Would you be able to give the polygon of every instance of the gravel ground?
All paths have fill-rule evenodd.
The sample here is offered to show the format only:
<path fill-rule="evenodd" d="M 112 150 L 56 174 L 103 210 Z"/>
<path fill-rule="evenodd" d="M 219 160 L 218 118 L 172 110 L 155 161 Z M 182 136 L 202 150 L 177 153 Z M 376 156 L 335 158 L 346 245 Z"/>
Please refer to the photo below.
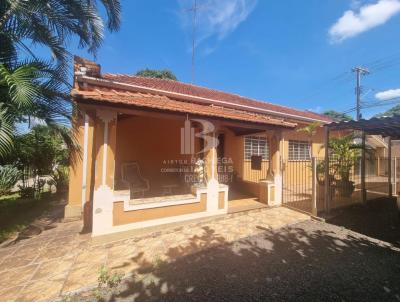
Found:
<path fill-rule="evenodd" d="M 394 245 L 400 247 L 400 213 L 397 207 L 396 199 L 392 198 L 381 198 L 379 199 L 369 201 L 364 204 L 360 204 L 338 210 L 333 212 L 334 217 L 328 220 L 328 222 L 336 225 L 343 226 L 354 231 L 364 234 L 368 236 L 392 243 Z"/>
<path fill-rule="evenodd" d="M 389 244 L 331 224 L 314 221 L 307 221 L 275 231 L 265 229 L 261 234 L 238 241 L 233 244 L 224 244 L 180 259 L 172 263 L 157 263 L 153 267 L 139 273 L 136 278 L 123 284 L 119 294 L 112 297 L 111 301 L 324 301 L 400 301 L 400 251 Z"/>

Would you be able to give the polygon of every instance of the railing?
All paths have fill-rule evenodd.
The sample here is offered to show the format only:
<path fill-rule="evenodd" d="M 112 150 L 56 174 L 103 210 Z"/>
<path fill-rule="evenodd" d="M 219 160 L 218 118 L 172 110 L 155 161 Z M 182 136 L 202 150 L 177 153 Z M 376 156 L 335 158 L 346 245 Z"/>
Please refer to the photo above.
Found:
<path fill-rule="evenodd" d="M 287 160 L 282 162 L 283 178 L 283 193 L 282 191 L 283 204 L 290 207 L 306 212 L 312 212 L 312 201 L 313 187 L 312 183 L 313 179 L 312 166 L 312 161 L 308 160 L 291 161 Z"/>
<path fill-rule="evenodd" d="M 350 161 L 332 158 L 329 161 L 329 202 L 326 202 L 325 193 L 325 160 L 322 158 L 312 158 L 312 160 L 306 161 L 285 161 L 282 163 L 283 169 L 283 205 L 316 215 L 320 212 L 362 202 L 363 200 L 361 168 L 361 157 Z M 383 157 L 370 157 L 365 160 L 365 199 L 369 200 L 387 196 L 389 195 L 389 165 L 391 168 L 391 185 L 393 194 L 397 194 L 400 167 L 398 158 L 392 158 L 391 166 L 387 158 Z"/>

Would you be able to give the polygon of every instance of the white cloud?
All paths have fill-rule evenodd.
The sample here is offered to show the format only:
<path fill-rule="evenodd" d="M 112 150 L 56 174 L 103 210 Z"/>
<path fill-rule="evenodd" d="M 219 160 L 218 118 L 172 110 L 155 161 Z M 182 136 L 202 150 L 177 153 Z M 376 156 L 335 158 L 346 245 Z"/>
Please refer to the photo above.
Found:
<path fill-rule="evenodd" d="M 223 39 L 233 32 L 239 25 L 247 19 L 257 4 L 257 0 L 205 0 L 203 1 L 198 1 L 198 6 L 196 22 L 196 41 L 197 45 L 209 38 L 214 38 L 219 41 Z M 180 14 L 185 28 L 191 35 L 193 13 L 190 9 L 192 1 L 178 0 L 182 13 Z"/>
<path fill-rule="evenodd" d="M 353 10 L 347 10 L 329 30 L 329 35 L 332 42 L 340 42 L 344 40 L 355 36 L 370 29 L 386 23 L 392 17 L 400 12 L 400 0 L 379 0 L 374 4 L 367 4 L 359 8 L 357 13 Z"/>
<path fill-rule="evenodd" d="M 317 107 L 307 109 L 307 111 L 313 112 L 316 113 L 321 113 L 322 109 L 322 107 L 320 106 L 315 106 Z"/>
<path fill-rule="evenodd" d="M 375 98 L 381 101 L 384 101 L 400 97 L 400 89 L 390 89 L 388 90 L 376 93 L 375 96 Z"/>

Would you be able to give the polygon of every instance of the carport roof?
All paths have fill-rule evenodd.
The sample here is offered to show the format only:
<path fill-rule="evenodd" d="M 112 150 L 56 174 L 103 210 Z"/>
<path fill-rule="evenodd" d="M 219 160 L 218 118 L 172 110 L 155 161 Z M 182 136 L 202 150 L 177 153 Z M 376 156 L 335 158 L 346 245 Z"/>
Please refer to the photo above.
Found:
<path fill-rule="evenodd" d="M 357 121 L 352 121 L 334 122 L 325 126 L 330 130 L 339 130 L 350 129 L 363 131 L 367 134 L 372 135 L 380 135 L 394 138 L 395 139 L 400 139 L 400 115 L 396 115 L 391 117 L 372 118 L 368 120 L 364 119 Z"/>

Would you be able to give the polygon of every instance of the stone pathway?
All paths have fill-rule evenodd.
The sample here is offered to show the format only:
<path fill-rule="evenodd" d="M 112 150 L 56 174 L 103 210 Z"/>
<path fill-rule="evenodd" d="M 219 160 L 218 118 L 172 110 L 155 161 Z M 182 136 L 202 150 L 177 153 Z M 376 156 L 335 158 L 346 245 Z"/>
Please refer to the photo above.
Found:
<path fill-rule="evenodd" d="M 104 265 L 112 271 L 122 272 L 127 276 L 137 271 L 155 264 L 160 261 L 170 261 L 216 245 L 228 243 L 263 232 L 267 229 L 275 229 L 309 219 L 306 215 L 279 206 L 279 208 L 265 209 L 227 215 L 221 218 L 195 223 L 189 223 L 183 227 L 167 228 L 161 232 L 100 245 L 95 245 L 91 240 L 91 234 L 80 234 L 81 222 L 59 223 L 55 224 L 53 228 L 45 231 L 36 237 L 21 241 L 12 246 L 0 249 L 0 301 L 51 301 L 61 295 L 96 285 L 100 267 Z"/>

